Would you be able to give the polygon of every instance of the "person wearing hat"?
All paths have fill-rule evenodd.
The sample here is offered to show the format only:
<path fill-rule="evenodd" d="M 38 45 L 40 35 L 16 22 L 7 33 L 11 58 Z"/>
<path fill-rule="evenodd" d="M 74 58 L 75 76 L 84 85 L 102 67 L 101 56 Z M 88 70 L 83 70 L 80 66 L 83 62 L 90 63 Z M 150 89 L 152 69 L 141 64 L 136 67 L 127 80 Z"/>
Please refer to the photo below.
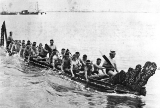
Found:
<path fill-rule="evenodd" d="M 106 68 L 106 72 L 108 75 L 113 76 L 117 74 L 117 72 L 119 72 L 117 68 L 116 61 L 114 60 L 116 53 L 115 51 L 111 50 L 110 49 L 109 57 L 108 58 L 110 63 L 109 63 L 105 60 L 103 64 L 103 68 L 104 66 Z"/>
<path fill-rule="evenodd" d="M 87 59 L 86 64 L 84 68 L 84 70 L 86 81 L 88 81 L 88 76 L 89 78 L 92 74 L 94 70 L 93 66 L 90 60 L 88 60 Z"/>

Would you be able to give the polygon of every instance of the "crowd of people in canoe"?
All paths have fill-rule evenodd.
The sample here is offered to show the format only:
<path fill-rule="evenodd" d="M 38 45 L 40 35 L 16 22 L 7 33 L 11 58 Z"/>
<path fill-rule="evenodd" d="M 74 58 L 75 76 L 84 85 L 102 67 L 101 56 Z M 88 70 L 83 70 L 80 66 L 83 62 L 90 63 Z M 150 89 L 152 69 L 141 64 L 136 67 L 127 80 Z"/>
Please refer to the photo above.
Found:
<path fill-rule="evenodd" d="M 71 77 L 76 77 L 76 74 L 82 74 L 88 82 L 88 78 L 95 75 L 98 75 L 100 71 L 102 72 L 110 78 L 109 82 L 113 84 L 120 84 L 128 87 L 136 91 L 140 91 L 142 87 L 144 87 L 147 83 L 148 79 L 155 74 L 157 67 L 156 63 L 147 61 L 143 67 L 139 64 L 134 68 L 136 69 L 130 68 L 129 68 L 127 72 L 122 71 L 124 70 L 118 71 L 115 60 L 114 60 L 116 53 L 116 52 L 111 50 L 108 57 L 109 63 L 106 59 L 101 67 L 101 59 L 97 57 L 97 61 L 94 65 L 88 58 L 86 54 L 83 55 L 82 60 L 80 57 L 80 53 L 76 52 L 72 55 L 68 48 L 66 49 L 62 48 L 60 53 L 59 51 L 58 51 L 53 39 L 50 40 L 50 45 L 45 44 L 44 48 L 42 42 L 41 44 L 40 42 L 38 47 L 36 42 L 31 43 L 28 39 L 27 43 L 25 40 L 19 41 L 14 41 L 12 37 L 12 32 L 10 32 L 10 35 L 7 40 L 7 49 L 10 55 L 14 54 L 18 54 L 27 61 L 29 62 L 29 59 L 32 58 L 38 61 L 46 62 L 47 63 L 53 66 L 53 70 L 58 69 L 62 71 L 63 72 L 68 72 L 73 76 Z M 46 56 L 49 55 L 49 57 Z"/>

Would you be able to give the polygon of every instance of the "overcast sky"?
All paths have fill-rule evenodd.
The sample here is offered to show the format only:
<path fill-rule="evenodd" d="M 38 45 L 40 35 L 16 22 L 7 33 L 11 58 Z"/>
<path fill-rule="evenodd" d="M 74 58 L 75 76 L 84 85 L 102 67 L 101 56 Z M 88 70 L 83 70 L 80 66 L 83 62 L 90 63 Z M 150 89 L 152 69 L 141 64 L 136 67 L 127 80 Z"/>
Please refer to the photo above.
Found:
<path fill-rule="evenodd" d="M 39 9 L 42 11 L 68 11 L 72 10 L 79 11 L 100 11 L 113 11 L 132 12 L 160 12 L 160 0 L 0 0 L 0 11 L 4 10 L 13 11 L 19 11 L 24 10 L 26 9 L 30 11 L 34 11 L 36 8 L 36 3 L 38 2 Z"/>

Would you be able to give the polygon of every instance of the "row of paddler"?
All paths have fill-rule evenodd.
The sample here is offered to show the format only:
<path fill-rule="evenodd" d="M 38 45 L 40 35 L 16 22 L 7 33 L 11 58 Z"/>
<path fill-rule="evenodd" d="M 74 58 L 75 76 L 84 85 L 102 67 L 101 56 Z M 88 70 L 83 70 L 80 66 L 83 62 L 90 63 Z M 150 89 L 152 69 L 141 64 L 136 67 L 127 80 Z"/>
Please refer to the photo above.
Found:
<path fill-rule="evenodd" d="M 20 54 L 21 57 L 26 58 L 28 62 L 30 57 L 38 61 L 46 62 L 47 63 L 53 66 L 53 69 L 59 69 L 63 72 L 67 72 L 66 71 L 71 73 L 72 77 L 75 77 L 75 73 L 80 73 L 84 75 L 87 81 L 88 81 L 88 77 L 94 76 L 99 74 L 100 70 L 105 74 L 110 76 L 110 83 L 115 84 L 120 84 L 128 87 L 132 90 L 140 92 L 141 88 L 142 88 L 146 85 L 149 78 L 154 75 L 157 68 L 157 67 L 156 63 L 147 61 L 143 67 L 141 65 L 137 65 L 135 69 L 131 68 L 128 69 L 128 72 L 124 72 L 123 70 L 119 72 L 118 71 L 115 66 L 113 58 L 115 57 L 115 52 L 113 51 L 110 52 L 110 56 L 107 58 L 104 54 L 103 57 L 105 60 L 105 62 L 102 67 L 101 64 L 101 59 L 99 58 L 97 58 L 97 60 L 95 64 L 94 64 L 89 60 L 87 59 L 87 55 L 84 54 L 81 60 L 79 51 L 72 55 L 70 51 L 63 48 L 62 48 L 61 52 L 58 51 L 55 44 L 54 43 L 54 42 L 51 38 L 50 43 L 50 45 L 45 44 L 45 46 L 44 48 L 41 42 L 37 48 L 36 43 L 34 41 L 32 45 L 30 41 L 27 41 L 27 43 L 23 40 L 21 44 L 21 47 L 19 51 L 17 50 L 11 50 L 11 53 L 18 53 Z M 16 43 L 16 42 L 12 42 L 12 47 L 19 48 L 15 46 L 20 45 Z M 111 71 L 116 71 L 116 74 L 108 73 Z M 49 53 L 49 58 L 47 58 L 47 54 Z"/>

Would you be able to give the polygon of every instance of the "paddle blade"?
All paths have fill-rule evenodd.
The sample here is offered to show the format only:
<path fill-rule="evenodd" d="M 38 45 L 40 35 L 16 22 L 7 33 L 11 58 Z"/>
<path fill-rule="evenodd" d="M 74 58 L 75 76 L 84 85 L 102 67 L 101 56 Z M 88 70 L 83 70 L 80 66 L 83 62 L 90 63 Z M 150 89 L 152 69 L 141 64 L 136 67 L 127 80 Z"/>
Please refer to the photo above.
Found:
<path fill-rule="evenodd" d="M 106 60 L 107 63 L 109 63 L 109 65 L 113 66 L 109 60 L 105 55 L 101 56 Z"/>
<path fill-rule="evenodd" d="M 52 52 L 52 50 L 46 43 L 45 45 L 45 49 L 49 51 L 50 52 Z"/>

